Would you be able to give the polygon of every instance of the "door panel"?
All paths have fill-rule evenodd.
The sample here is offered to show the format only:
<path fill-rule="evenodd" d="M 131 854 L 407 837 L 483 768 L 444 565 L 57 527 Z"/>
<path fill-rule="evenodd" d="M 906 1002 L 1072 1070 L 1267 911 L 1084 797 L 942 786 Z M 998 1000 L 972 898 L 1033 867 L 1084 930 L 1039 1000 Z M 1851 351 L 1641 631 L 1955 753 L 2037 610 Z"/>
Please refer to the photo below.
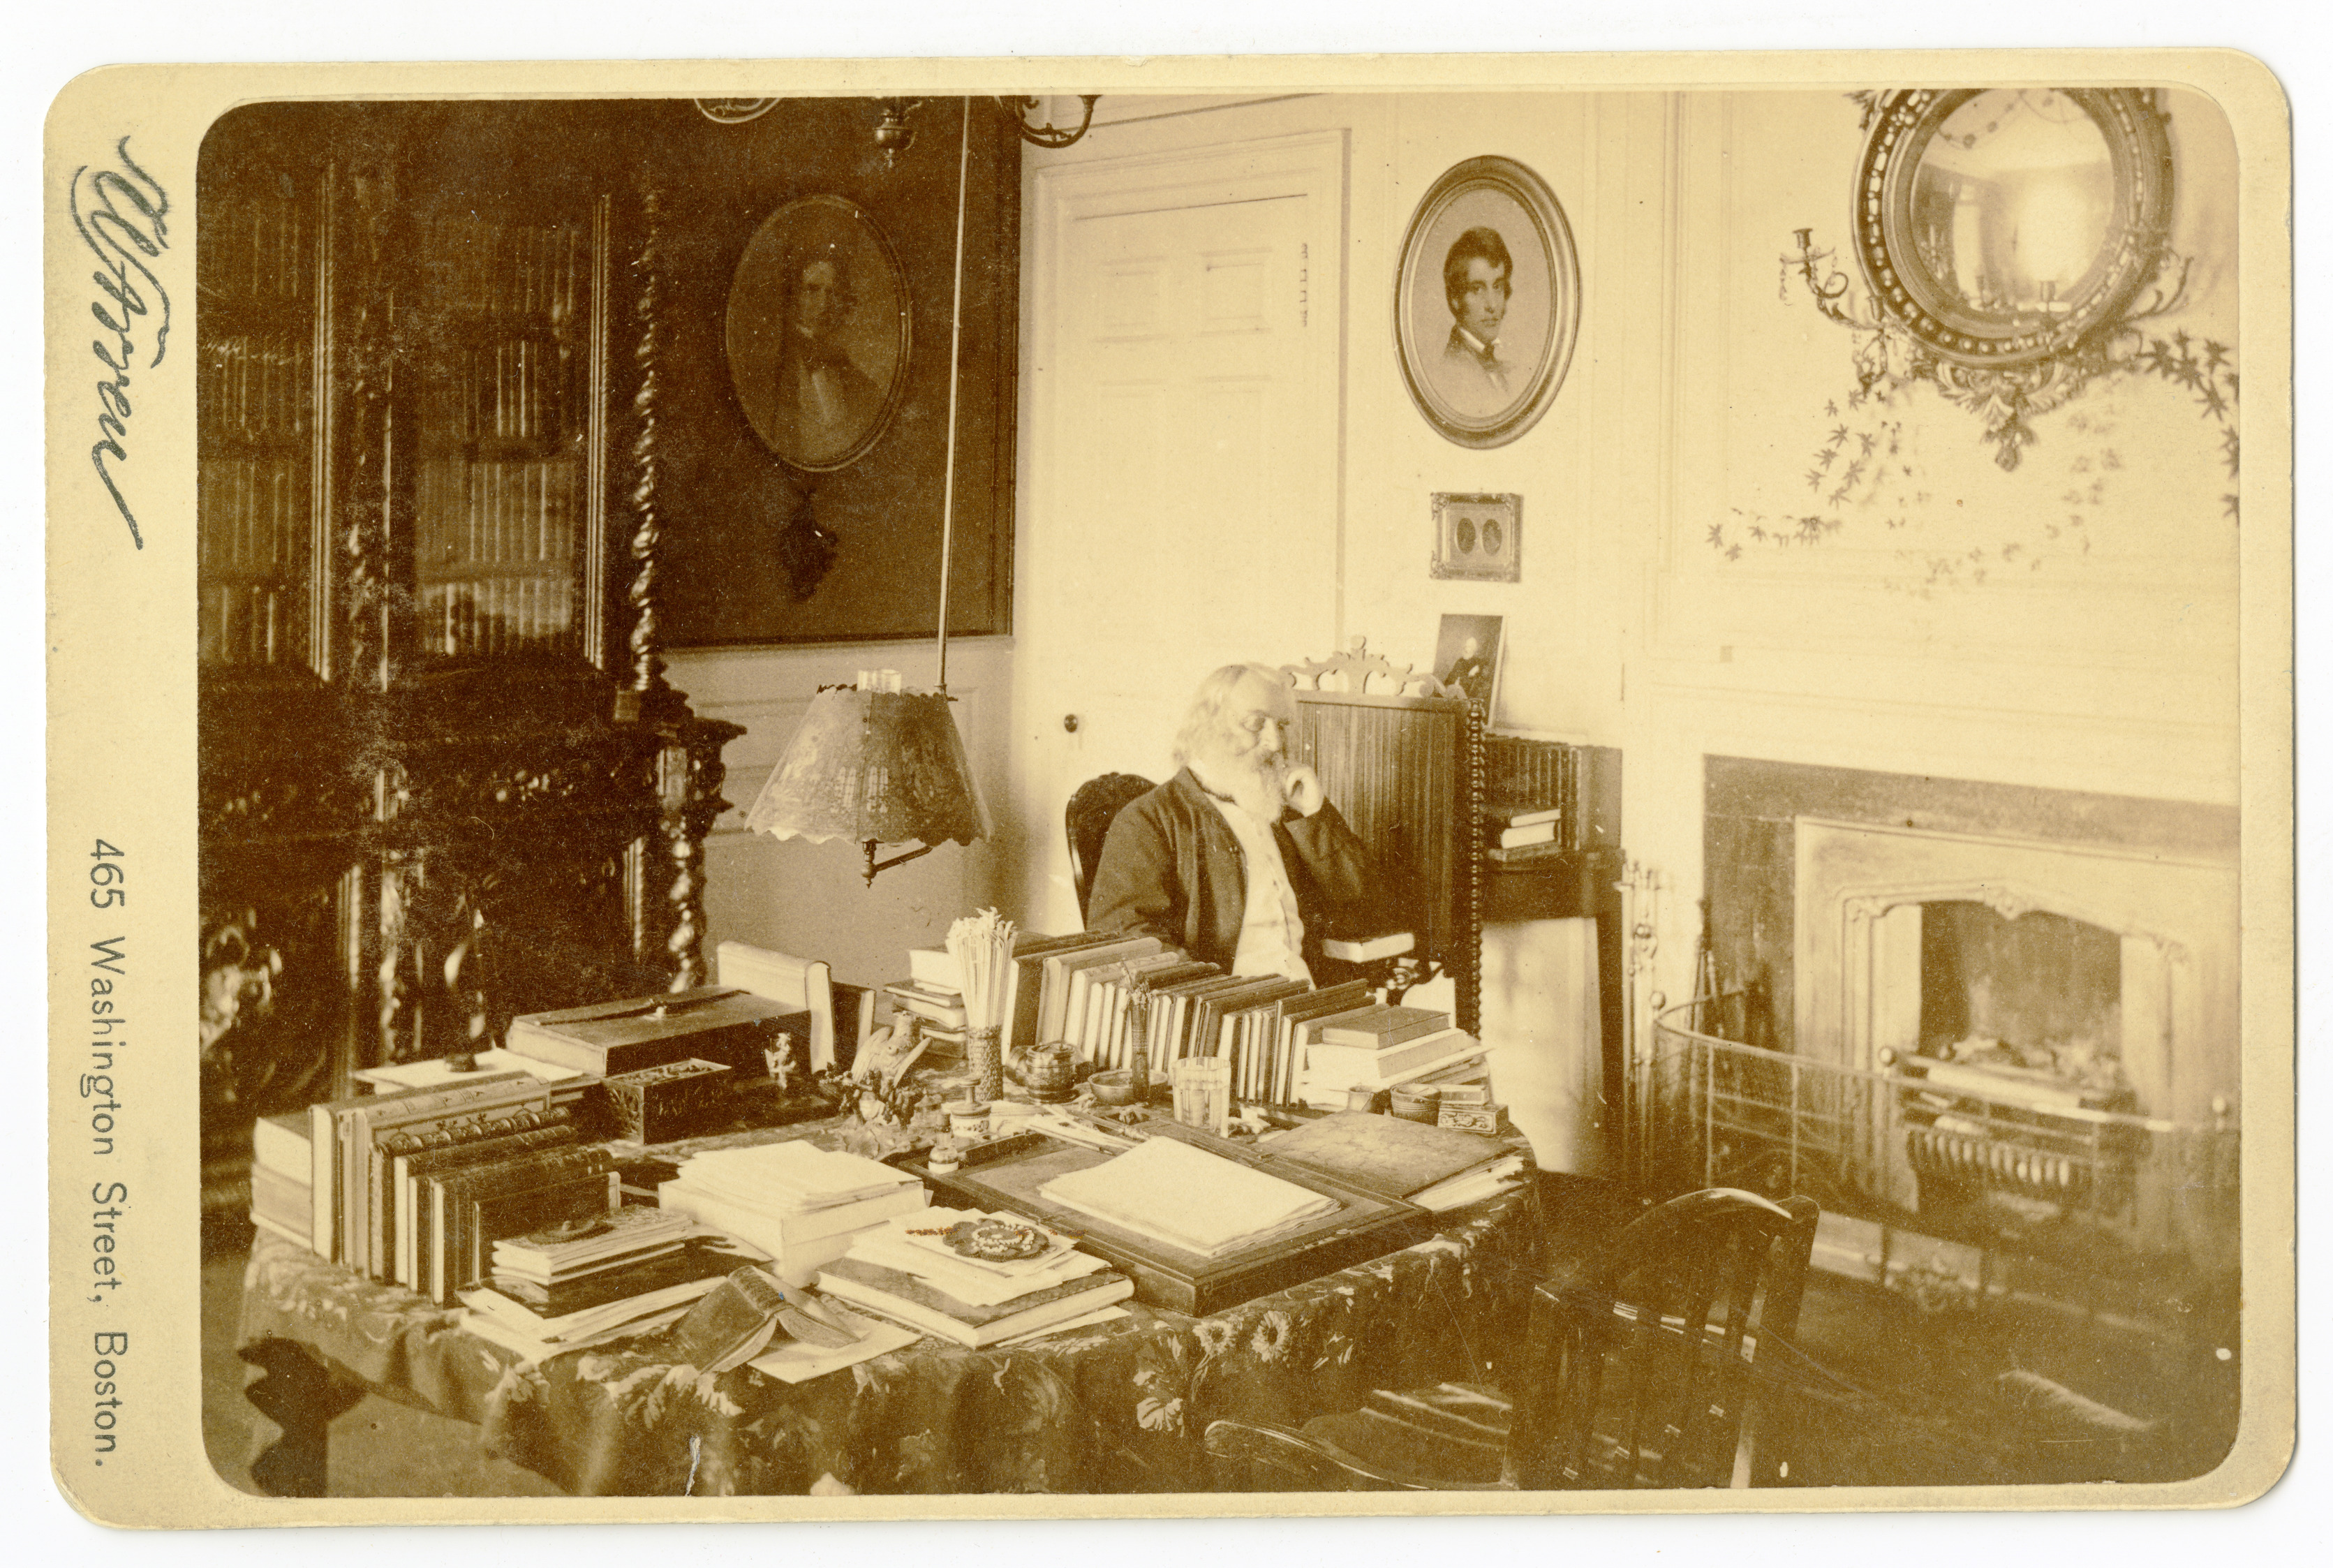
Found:
<path fill-rule="evenodd" d="M 1334 640 L 1338 535 L 1335 328 L 1307 309 L 1310 257 L 1334 246 L 1334 190 L 1069 217 L 1060 226 L 1051 288 L 1032 303 L 1051 361 L 1032 366 L 1051 412 L 1032 455 L 1044 469 L 1028 568 L 1031 590 L 1021 639 L 1038 752 L 1030 774 L 1032 817 L 1049 822 L 1079 783 L 1108 770 L 1167 776 L 1173 734 L 1192 686 L 1215 665 L 1241 659 L 1282 660 L 1328 651 Z M 1074 921 L 1074 906 L 1040 897 L 1035 904 L 1055 926 Z M 1072 734 L 1055 717 L 1073 712 L 1080 722 Z"/>

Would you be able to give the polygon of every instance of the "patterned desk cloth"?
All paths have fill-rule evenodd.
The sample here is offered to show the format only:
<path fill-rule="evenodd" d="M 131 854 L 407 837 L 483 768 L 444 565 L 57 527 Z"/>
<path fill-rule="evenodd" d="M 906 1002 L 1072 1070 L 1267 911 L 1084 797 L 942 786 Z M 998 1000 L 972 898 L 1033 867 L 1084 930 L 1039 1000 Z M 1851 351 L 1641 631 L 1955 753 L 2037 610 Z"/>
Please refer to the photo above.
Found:
<path fill-rule="evenodd" d="M 978 1352 L 931 1340 L 794 1387 L 742 1367 L 714 1378 L 668 1361 L 659 1334 L 522 1367 L 511 1352 L 462 1331 L 458 1316 L 398 1287 L 360 1279 L 295 1246 L 262 1235 L 246 1274 L 241 1339 L 246 1348 L 283 1340 L 382 1393 L 480 1425 L 484 1448 L 581 1495 L 791 1495 L 812 1491 L 907 1494 L 1020 1492 L 1111 1493 L 1205 1489 L 1210 1473 L 1199 1441 L 1209 1421 L 1229 1416 L 1288 1424 L 1360 1405 L 1369 1389 L 1495 1380 L 1501 1352 L 1520 1347 L 1531 1289 L 1545 1265 L 1538 1203 L 1530 1188 L 1445 1217 L 1443 1234 L 1412 1247 L 1200 1320 L 1128 1303 L 1130 1318 L 1007 1348 Z"/>

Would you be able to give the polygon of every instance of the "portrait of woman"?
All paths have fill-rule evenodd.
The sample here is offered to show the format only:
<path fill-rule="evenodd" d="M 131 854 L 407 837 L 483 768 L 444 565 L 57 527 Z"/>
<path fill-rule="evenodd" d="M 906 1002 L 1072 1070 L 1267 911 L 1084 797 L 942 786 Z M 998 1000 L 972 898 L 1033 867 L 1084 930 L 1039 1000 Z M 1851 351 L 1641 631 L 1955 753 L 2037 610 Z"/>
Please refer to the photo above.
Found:
<path fill-rule="evenodd" d="M 871 448 L 887 427 L 903 388 L 909 345 L 909 310 L 904 275 L 886 237 L 859 208 L 839 197 L 821 196 L 790 203 L 765 220 L 744 249 L 729 296 L 726 351 L 739 403 L 750 426 L 780 458 L 797 468 L 820 471 L 842 467 Z"/>

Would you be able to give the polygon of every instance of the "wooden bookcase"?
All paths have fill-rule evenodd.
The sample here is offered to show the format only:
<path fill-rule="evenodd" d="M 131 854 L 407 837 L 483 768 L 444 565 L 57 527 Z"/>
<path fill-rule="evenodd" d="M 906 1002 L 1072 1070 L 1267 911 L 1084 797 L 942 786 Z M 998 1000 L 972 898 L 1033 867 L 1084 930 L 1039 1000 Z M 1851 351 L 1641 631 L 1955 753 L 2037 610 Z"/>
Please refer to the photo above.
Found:
<path fill-rule="evenodd" d="M 384 134 L 303 134 L 298 108 L 214 130 L 198 179 L 198 590 L 203 1126 L 206 1215 L 241 1210 L 252 1120 L 346 1092 L 352 1070 L 491 1043 L 514 1015 L 703 981 L 702 840 L 721 808 L 722 746 L 737 726 L 699 718 L 664 678 L 657 624 L 658 203 L 649 190 L 510 178 L 501 189 L 415 177 L 433 150 Z"/>

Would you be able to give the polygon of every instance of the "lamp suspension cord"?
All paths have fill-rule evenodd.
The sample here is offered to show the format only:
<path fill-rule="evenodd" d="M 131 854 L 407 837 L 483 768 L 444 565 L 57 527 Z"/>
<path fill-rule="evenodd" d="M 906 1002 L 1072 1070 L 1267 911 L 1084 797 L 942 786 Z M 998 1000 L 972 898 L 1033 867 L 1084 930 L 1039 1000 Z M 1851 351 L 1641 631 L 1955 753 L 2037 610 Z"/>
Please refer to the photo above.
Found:
<path fill-rule="evenodd" d="M 937 637 L 938 660 L 938 693 L 946 696 L 946 654 L 952 549 L 961 328 L 971 97 L 964 99 L 955 247 L 954 290 L 951 315 L 951 337 Z"/>

